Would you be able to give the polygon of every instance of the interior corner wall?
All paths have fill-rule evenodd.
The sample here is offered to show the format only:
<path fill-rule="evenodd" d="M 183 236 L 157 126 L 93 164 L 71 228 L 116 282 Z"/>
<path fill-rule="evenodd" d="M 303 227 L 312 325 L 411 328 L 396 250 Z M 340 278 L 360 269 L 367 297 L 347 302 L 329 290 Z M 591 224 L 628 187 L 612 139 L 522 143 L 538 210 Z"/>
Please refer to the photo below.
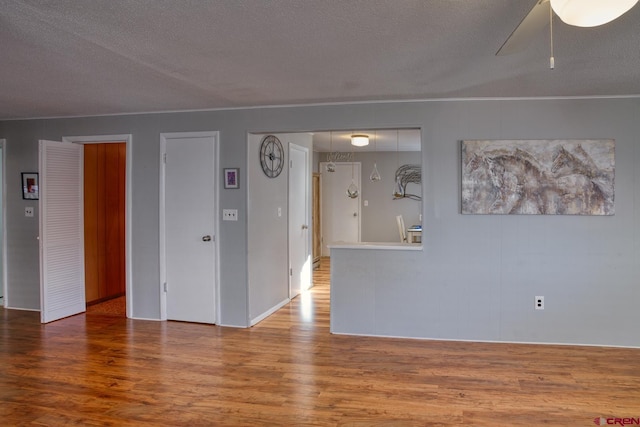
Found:
<path fill-rule="evenodd" d="M 377 277 L 371 288 L 394 285 L 396 289 L 379 309 L 378 332 L 429 338 L 572 343 L 612 345 L 640 345 L 640 312 L 636 306 L 640 294 L 640 98 L 630 98 L 433 101 L 312 106 L 36 120 L 0 122 L 1 137 L 6 138 L 7 297 L 11 307 L 39 309 L 38 241 L 38 205 L 33 218 L 26 218 L 20 192 L 20 172 L 38 171 L 38 139 L 60 140 L 64 136 L 132 133 L 132 293 L 134 317 L 160 318 L 159 277 L 159 136 L 161 132 L 220 131 L 220 168 L 241 167 L 241 177 L 260 166 L 248 162 L 247 134 L 276 130 L 281 133 L 353 129 L 411 127 L 422 128 L 423 202 L 423 251 L 410 256 L 411 262 L 390 265 L 388 273 Z M 573 139 L 577 138 L 612 138 L 616 140 L 615 217 L 460 215 L 460 139 Z M 239 221 L 220 223 L 220 286 L 221 324 L 248 327 L 248 271 L 254 267 L 248 255 L 248 193 L 241 180 L 241 189 L 221 190 L 219 207 L 239 209 Z M 533 296 L 545 295 L 545 311 L 533 312 Z M 380 259 L 400 262 L 395 255 L 381 254 Z M 429 317 L 411 318 L 408 313 L 427 312 Z"/>
<path fill-rule="evenodd" d="M 312 138 L 308 133 L 274 133 L 282 143 L 285 153 L 285 166 L 279 177 L 268 178 L 262 171 L 259 158 L 260 144 L 265 134 L 249 134 L 248 139 L 248 260 L 249 323 L 253 324 L 289 300 L 288 227 L 288 176 L 289 142 L 308 148 L 312 153 Z"/>

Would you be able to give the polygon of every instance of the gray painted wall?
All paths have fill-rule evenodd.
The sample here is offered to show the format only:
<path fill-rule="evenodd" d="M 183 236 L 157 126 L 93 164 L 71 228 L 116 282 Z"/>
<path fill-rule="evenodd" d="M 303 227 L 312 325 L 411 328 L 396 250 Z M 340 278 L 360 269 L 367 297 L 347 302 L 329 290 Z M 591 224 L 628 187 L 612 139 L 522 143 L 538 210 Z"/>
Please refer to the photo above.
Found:
<path fill-rule="evenodd" d="M 311 170 L 312 152 L 312 136 L 308 133 L 286 134 L 276 133 L 282 144 L 285 151 L 285 166 L 281 174 L 275 178 L 269 178 L 262 172 L 259 159 L 260 144 L 264 135 L 248 135 L 248 184 L 249 188 L 248 217 L 248 257 L 249 320 L 252 325 L 255 320 L 267 314 L 276 307 L 289 299 L 288 228 L 288 181 L 289 177 L 288 158 L 289 142 L 309 149 L 309 170 Z M 281 216 L 278 216 L 278 207 L 281 211 Z"/>
<path fill-rule="evenodd" d="M 640 227 L 640 147 L 640 99 L 514 100 L 484 100 L 392 103 L 276 108 L 45 120 L 11 121 L 0 123 L 0 138 L 6 138 L 7 175 L 7 202 L 8 290 L 11 307 L 39 308 L 38 272 L 33 263 L 38 259 L 37 218 L 25 218 L 19 189 L 20 172 L 37 169 L 37 139 L 60 139 L 64 136 L 132 133 L 133 169 L 133 313 L 135 317 L 159 318 L 158 205 L 159 136 L 160 132 L 220 130 L 220 167 L 258 168 L 247 163 L 247 132 L 295 132 L 335 129 L 417 127 L 422 128 L 423 197 L 424 251 L 407 258 L 382 254 L 380 258 L 389 260 L 389 272 L 378 279 L 411 287 L 410 294 L 399 293 L 398 299 L 417 305 L 438 306 L 428 324 L 412 325 L 412 335 L 443 338 L 567 342 L 631 345 L 640 344 L 640 313 L 635 306 L 640 297 Z M 506 139 L 591 138 L 614 138 L 616 142 L 616 216 L 608 217 L 532 216 L 461 216 L 460 211 L 460 139 Z M 222 222 L 220 229 L 221 265 L 221 323 L 246 326 L 248 317 L 247 186 L 237 190 L 221 190 L 220 208 L 238 207 L 239 222 Z M 541 317 L 531 309 L 534 295 L 546 295 L 546 309 Z M 387 312 L 388 319 L 401 313 Z"/>
<path fill-rule="evenodd" d="M 636 308 L 640 295 L 640 197 L 640 146 L 639 103 L 637 99 L 621 100 L 559 100 L 458 102 L 428 104 L 424 110 L 426 121 L 423 126 L 423 160 L 425 172 L 424 226 L 426 235 L 423 252 L 370 251 L 341 249 L 332 252 L 332 329 L 336 332 L 428 338 L 640 346 L 640 313 Z M 460 140 L 477 137 L 484 139 L 614 138 L 616 142 L 616 215 L 611 217 L 573 216 L 466 216 L 460 215 Z M 545 311 L 534 311 L 535 295 L 545 295 Z"/>
<path fill-rule="evenodd" d="M 3 219 L 3 196 L 5 189 L 4 190 L 3 173 L 3 158 L 4 140 L 0 139 L 0 297 L 4 297 L 4 268 L 2 259 L 3 259 L 4 248 L 3 245 L 4 240 Z M 4 305 L 4 299 L 0 300 L 0 305 Z"/>

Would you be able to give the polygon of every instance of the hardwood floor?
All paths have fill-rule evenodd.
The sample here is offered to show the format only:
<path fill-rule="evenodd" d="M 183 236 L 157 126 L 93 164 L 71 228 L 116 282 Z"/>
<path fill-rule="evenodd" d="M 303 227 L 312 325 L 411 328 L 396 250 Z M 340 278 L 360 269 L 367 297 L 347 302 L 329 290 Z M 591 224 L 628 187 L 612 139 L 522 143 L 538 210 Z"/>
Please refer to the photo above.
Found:
<path fill-rule="evenodd" d="M 104 301 L 94 304 L 88 304 L 86 308 L 87 314 L 96 314 L 116 316 L 122 317 L 126 317 L 126 296 L 119 296 L 119 297 L 108 299 Z"/>
<path fill-rule="evenodd" d="M 303 426 L 326 425 L 365 426 L 458 426 L 593 426 L 595 417 L 640 418 L 640 350 L 612 348 L 449 342 L 341 336 L 329 334 L 329 295 L 327 263 L 315 275 L 316 287 L 250 330 L 174 322 L 139 321 L 110 316 L 80 315 L 46 325 L 39 325 L 39 313 L 0 309 L 2 320 L 0 328 L 0 426 L 114 425 L 119 426 Z"/>

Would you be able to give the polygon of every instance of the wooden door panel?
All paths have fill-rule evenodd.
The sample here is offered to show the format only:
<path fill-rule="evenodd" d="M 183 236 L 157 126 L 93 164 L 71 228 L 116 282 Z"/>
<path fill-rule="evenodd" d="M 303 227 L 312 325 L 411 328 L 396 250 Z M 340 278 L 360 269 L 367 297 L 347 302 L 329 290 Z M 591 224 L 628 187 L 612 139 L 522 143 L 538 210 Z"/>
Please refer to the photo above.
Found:
<path fill-rule="evenodd" d="M 119 293 L 124 294 L 126 290 L 126 207 L 126 143 L 118 143 L 119 153 L 118 162 L 119 172 L 118 176 L 119 182 L 118 181 L 120 195 L 118 200 L 119 220 L 119 224 L 118 222 L 120 244 L 119 248 L 120 252 L 120 261 L 119 280 L 120 286 Z"/>
<path fill-rule="evenodd" d="M 85 266 L 87 302 L 93 302 L 125 294 L 125 189 L 126 171 L 126 143 L 105 143 L 103 144 L 85 144 Z"/>
<path fill-rule="evenodd" d="M 98 271 L 98 240 L 97 201 L 97 193 L 96 188 L 98 177 L 97 178 L 98 146 L 93 144 L 84 146 L 84 217 L 85 239 L 85 289 L 86 299 L 88 302 L 100 299 L 100 287 Z"/>
<path fill-rule="evenodd" d="M 105 152 L 105 144 L 97 144 L 97 151 L 96 173 L 97 179 L 95 184 L 96 198 L 96 218 L 97 228 L 96 233 L 97 243 L 97 274 L 99 278 L 99 296 L 101 300 L 107 296 L 105 281 L 105 255 L 105 203 L 104 195 L 105 191 L 105 182 L 104 178 L 105 170 L 105 164 L 104 160 Z"/>
<path fill-rule="evenodd" d="M 119 147 L 115 144 L 105 144 L 104 161 L 104 197 L 105 203 L 104 216 L 105 234 L 104 239 L 105 287 L 106 296 L 113 296 L 121 293 L 120 278 L 120 269 L 122 249 L 122 245 L 120 229 L 120 223 L 119 200 L 122 195 L 120 191 L 119 166 Z"/>

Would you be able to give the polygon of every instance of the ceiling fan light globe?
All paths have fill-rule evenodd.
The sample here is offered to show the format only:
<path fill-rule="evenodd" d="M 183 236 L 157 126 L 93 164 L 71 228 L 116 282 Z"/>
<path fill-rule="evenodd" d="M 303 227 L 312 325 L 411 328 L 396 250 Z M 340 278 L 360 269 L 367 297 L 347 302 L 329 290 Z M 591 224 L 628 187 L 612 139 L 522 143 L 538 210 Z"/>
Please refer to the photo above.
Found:
<path fill-rule="evenodd" d="M 639 0 L 550 0 L 551 6 L 553 10 L 560 18 L 564 22 L 569 25 L 581 27 L 593 27 L 603 25 L 616 19 L 632 8 Z"/>

